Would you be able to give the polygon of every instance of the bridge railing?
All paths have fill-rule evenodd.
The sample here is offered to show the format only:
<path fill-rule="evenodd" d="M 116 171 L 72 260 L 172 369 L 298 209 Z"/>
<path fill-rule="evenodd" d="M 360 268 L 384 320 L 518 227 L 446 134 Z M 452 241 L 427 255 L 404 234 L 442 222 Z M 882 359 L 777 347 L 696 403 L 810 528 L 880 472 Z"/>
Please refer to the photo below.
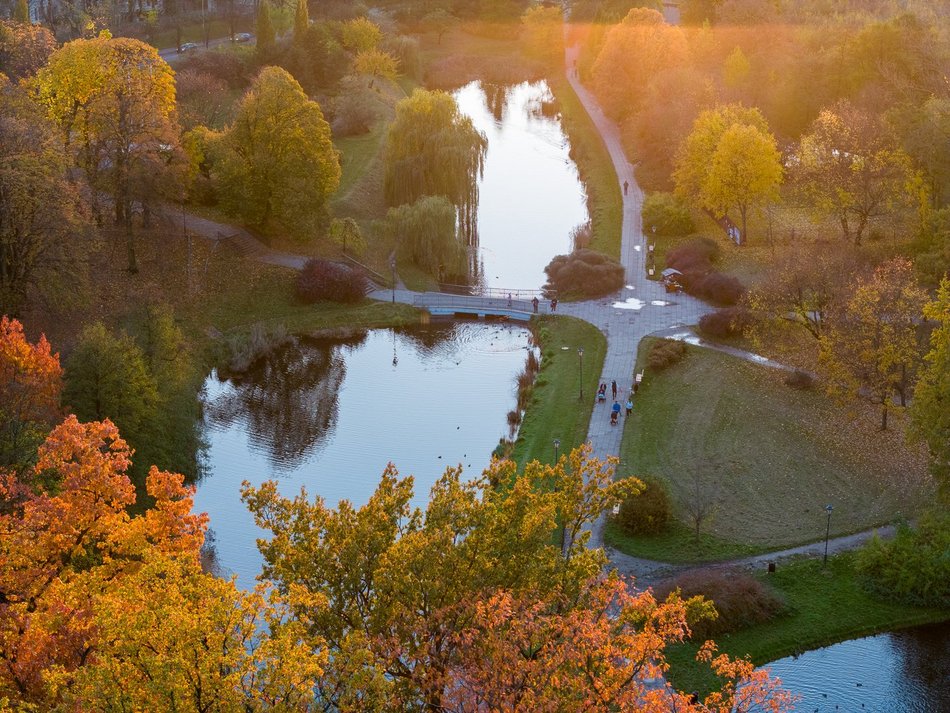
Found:
<path fill-rule="evenodd" d="M 495 287 L 487 287 L 475 285 L 440 284 L 440 292 L 447 294 L 498 299 L 506 299 L 510 294 L 514 300 L 530 300 L 537 296 L 540 301 L 546 298 L 542 289 L 518 289 Z"/>
<path fill-rule="evenodd" d="M 413 300 L 413 306 L 438 309 L 442 308 L 446 309 L 456 307 L 472 310 L 477 309 L 483 309 L 494 312 L 516 311 L 521 312 L 533 312 L 533 304 L 531 300 L 525 299 L 514 299 L 514 292 L 510 301 L 506 293 L 503 297 L 493 296 L 454 295 L 441 292 L 426 292 L 415 296 Z"/>

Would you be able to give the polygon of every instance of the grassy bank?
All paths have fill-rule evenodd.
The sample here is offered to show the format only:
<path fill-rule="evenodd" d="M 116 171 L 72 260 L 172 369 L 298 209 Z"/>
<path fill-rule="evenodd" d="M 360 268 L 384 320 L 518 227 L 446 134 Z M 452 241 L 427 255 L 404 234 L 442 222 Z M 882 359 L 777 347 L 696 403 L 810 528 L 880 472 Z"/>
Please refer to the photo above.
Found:
<path fill-rule="evenodd" d="M 950 616 L 950 610 L 916 607 L 882 601 L 869 595 L 861 586 L 853 567 L 853 554 L 843 554 L 830 559 L 827 570 L 823 569 L 821 560 L 802 560 L 779 566 L 775 575 L 760 575 L 783 596 L 787 605 L 787 613 L 770 622 L 726 635 L 718 636 L 716 640 L 721 650 L 734 656 L 749 655 L 755 664 L 762 664 L 790 655 L 844 640 L 905 627 L 947 620 Z M 670 663 L 669 679 L 678 690 L 707 692 L 716 686 L 716 681 L 705 666 L 695 663 L 696 642 L 673 647 L 667 652 Z"/>
<path fill-rule="evenodd" d="M 587 190 L 587 204 L 592 226 L 592 239 L 589 247 L 619 260 L 621 244 L 622 216 L 622 196 L 613 164 L 601 137 L 573 89 L 562 75 L 548 80 L 559 103 L 562 116 L 562 128 L 569 138 L 571 147 L 570 155 L 577 165 L 580 176 Z"/>
<path fill-rule="evenodd" d="M 914 514 L 932 493 L 924 453 L 906 445 L 900 423 L 886 433 L 876 430 L 873 418 L 861 409 L 848 413 L 819 390 L 797 391 L 783 384 L 784 373 L 707 349 L 690 347 L 683 362 L 656 374 L 647 370 L 632 416 L 625 421 L 621 458 L 628 473 L 657 476 L 667 484 L 677 518 L 686 523 L 690 504 L 704 499 L 713 503 L 713 513 L 701 527 L 709 536 L 697 546 L 680 526 L 654 538 L 614 538 L 611 543 L 631 554 L 677 562 L 714 560 L 813 541 L 824 536 L 826 521 L 824 507 L 832 503 L 831 534 L 849 534 Z M 653 340 L 644 340 L 638 362 L 642 365 Z"/>
<path fill-rule="evenodd" d="M 560 454 L 566 453 L 586 440 L 598 380 L 606 353 L 606 339 L 594 326 L 573 318 L 543 316 L 536 319 L 536 330 L 542 346 L 542 367 L 536 381 L 533 396 L 523 420 L 512 456 L 520 466 L 534 459 L 544 462 L 552 462 L 554 457 L 553 440 L 560 439 Z M 584 400 L 580 400 L 580 361 L 576 350 L 583 347 Z"/>

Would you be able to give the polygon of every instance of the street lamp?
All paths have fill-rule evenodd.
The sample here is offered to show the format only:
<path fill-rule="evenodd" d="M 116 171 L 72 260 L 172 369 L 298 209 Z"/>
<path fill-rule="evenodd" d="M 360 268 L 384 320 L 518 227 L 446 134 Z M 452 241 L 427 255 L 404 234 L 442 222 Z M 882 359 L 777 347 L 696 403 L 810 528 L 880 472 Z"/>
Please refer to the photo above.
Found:
<path fill-rule="evenodd" d="M 579 364 L 580 384 L 579 391 L 580 395 L 580 399 L 582 402 L 584 398 L 583 381 L 583 357 L 584 351 L 581 346 L 577 351 L 579 359 Z"/>
<path fill-rule="evenodd" d="M 392 303 L 395 304 L 396 271 L 396 260 L 394 254 L 390 259 L 390 264 L 392 275 Z"/>
<path fill-rule="evenodd" d="M 830 533 L 830 521 L 833 509 L 833 506 L 829 504 L 825 508 L 827 515 L 826 536 L 824 554 L 823 562 L 823 566 L 827 566 L 828 550 L 828 545 Z"/>
<path fill-rule="evenodd" d="M 560 440 L 556 438 L 553 442 L 555 455 L 555 465 L 558 461 L 559 455 L 559 452 Z"/>

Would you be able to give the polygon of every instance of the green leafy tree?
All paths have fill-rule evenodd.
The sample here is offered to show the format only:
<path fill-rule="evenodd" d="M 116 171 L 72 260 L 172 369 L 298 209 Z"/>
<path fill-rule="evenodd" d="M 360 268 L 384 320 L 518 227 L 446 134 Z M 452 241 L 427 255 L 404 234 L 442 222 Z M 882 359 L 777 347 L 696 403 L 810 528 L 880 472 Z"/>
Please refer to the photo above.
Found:
<path fill-rule="evenodd" d="M 541 5 L 536 5 L 525 11 L 521 18 L 524 39 L 526 48 L 530 54 L 550 64 L 563 64 L 564 52 L 564 20 L 562 7 L 556 6 L 545 7 Z"/>
<path fill-rule="evenodd" d="M 454 99 L 445 92 L 416 89 L 411 96 L 399 102 L 396 107 L 396 117 L 389 131 L 385 160 L 385 192 L 388 203 L 393 206 L 414 202 L 424 196 L 444 196 L 456 206 L 461 236 L 470 244 L 475 240 L 478 197 L 478 179 L 482 174 L 487 146 L 487 137 L 476 129 L 472 121 L 461 113 Z"/>
<path fill-rule="evenodd" d="M 880 119 L 845 102 L 832 109 L 823 110 L 800 142 L 795 176 L 799 188 L 820 216 L 831 215 L 839 223 L 843 238 L 859 245 L 868 229 L 876 220 L 894 215 L 921 200 L 921 191 L 909 159 Z"/>
<path fill-rule="evenodd" d="M 356 73 L 370 78 L 369 87 L 372 88 L 377 78 L 392 81 L 396 79 L 399 74 L 399 61 L 392 54 L 376 49 L 359 51 L 354 59 L 353 68 Z"/>
<path fill-rule="evenodd" d="M 83 329 L 76 347 L 66 360 L 65 385 L 63 399 L 68 409 L 82 421 L 99 421 L 110 419 L 119 427 L 133 446 L 147 443 L 150 425 L 155 423 L 160 404 L 158 387 L 148 368 L 145 355 L 132 337 L 124 333 L 115 336 L 100 321 Z"/>
<path fill-rule="evenodd" d="M 324 219 L 327 198 L 338 188 L 340 176 L 339 157 L 331 142 L 330 129 L 318 104 L 308 98 L 300 86 L 289 73 L 279 67 L 265 67 L 255 79 L 240 103 L 235 120 L 222 139 L 219 166 L 223 204 L 229 212 L 256 226 L 280 225 L 301 238 L 315 236 Z"/>
<path fill-rule="evenodd" d="M 879 266 L 870 277 L 859 280 L 854 288 L 853 295 L 838 313 L 832 316 L 831 325 L 820 337 L 820 361 L 829 379 L 829 389 L 833 395 L 856 396 L 863 392 L 881 408 L 881 430 L 887 429 L 889 412 L 894 409 L 893 400 L 896 391 L 903 397 L 920 355 L 918 325 L 927 296 L 916 284 L 912 263 L 902 258 L 896 258 Z"/>
<path fill-rule="evenodd" d="M 718 215 L 725 215 L 730 208 L 735 207 L 739 211 L 741 222 L 740 245 L 748 239 L 747 220 L 750 208 L 770 200 L 776 200 L 783 173 L 780 157 L 773 136 L 753 126 L 743 125 L 733 125 L 726 130 L 719 139 L 700 191 L 700 202 Z"/>
<path fill-rule="evenodd" d="M 428 31 L 437 33 L 437 43 L 441 44 L 443 37 L 453 26 L 457 25 L 459 21 L 457 17 L 443 8 L 437 8 L 423 17 L 422 21 L 423 25 Z"/>
<path fill-rule="evenodd" d="M 424 196 L 411 204 L 405 204 L 389 209 L 387 216 L 387 230 L 397 243 L 401 252 L 405 254 L 416 264 L 441 278 L 467 276 L 466 251 L 457 237 L 455 207 L 443 196 Z"/>
<path fill-rule="evenodd" d="M 748 79 L 751 68 L 749 61 L 739 46 L 736 46 L 733 51 L 725 60 L 723 68 L 723 80 L 726 86 L 732 89 L 738 89 L 744 86 Z"/>
<path fill-rule="evenodd" d="M 256 55 L 259 62 L 263 64 L 268 62 L 273 57 L 276 47 L 276 32 L 271 15 L 271 8 L 268 0 L 260 0 L 258 7 L 256 21 Z"/>
<path fill-rule="evenodd" d="M 334 218 L 331 222 L 329 236 L 336 244 L 340 245 L 344 254 L 351 253 L 357 255 L 361 255 L 365 252 L 366 246 L 366 242 L 363 236 L 358 223 L 351 217 L 341 218 L 343 219 Z"/>
<path fill-rule="evenodd" d="M 945 501 L 950 500 L 950 278 L 944 277 L 937 292 L 936 298 L 924 307 L 924 316 L 937 324 L 930 337 L 930 349 L 925 357 L 926 363 L 920 381 L 915 388 L 912 408 L 913 426 L 912 433 L 927 444 L 931 455 L 932 469 L 941 487 L 941 492 Z"/>
<path fill-rule="evenodd" d="M 306 34 L 310 24 L 307 0 L 297 0 L 294 21 L 293 38 L 294 44 L 303 44 L 306 40 Z"/>

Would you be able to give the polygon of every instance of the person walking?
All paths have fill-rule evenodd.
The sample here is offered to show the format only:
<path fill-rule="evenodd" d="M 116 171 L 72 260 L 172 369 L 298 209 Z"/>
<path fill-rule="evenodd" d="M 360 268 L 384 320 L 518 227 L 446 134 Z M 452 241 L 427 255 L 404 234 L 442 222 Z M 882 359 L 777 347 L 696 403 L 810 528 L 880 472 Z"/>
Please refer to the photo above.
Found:
<path fill-rule="evenodd" d="M 612 396 L 615 401 L 616 401 L 618 390 L 617 384 L 616 380 L 612 380 L 611 384 Z"/>
<path fill-rule="evenodd" d="M 625 405 L 626 415 L 628 417 L 631 415 L 633 407 L 632 397 L 628 396 L 628 398 Z"/>
<path fill-rule="evenodd" d="M 624 180 L 623 187 L 625 197 L 628 193 L 628 189 L 629 185 L 627 180 Z"/>
<path fill-rule="evenodd" d="M 507 304 L 508 308 L 512 308 L 512 294 L 509 292 L 507 295 Z"/>
<path fill-rule="evenodd" d="M 533 312 L 537 314 L 538 313 L 539 305 L 539 300 L 537 296 L 536 296 L 532 299 L 533 311 Z"/>

